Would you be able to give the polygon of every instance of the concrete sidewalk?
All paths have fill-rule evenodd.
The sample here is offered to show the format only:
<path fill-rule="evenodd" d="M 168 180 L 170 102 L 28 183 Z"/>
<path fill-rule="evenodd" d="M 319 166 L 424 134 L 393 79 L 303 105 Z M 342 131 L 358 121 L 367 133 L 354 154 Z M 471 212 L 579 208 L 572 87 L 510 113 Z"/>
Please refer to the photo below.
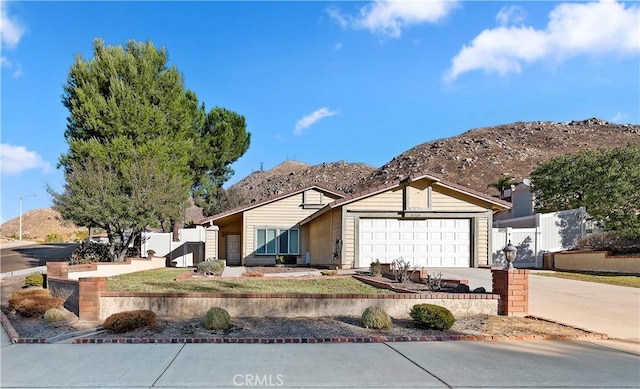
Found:
<path fill-rule="evenodd" d="M 1 387 L 60 388 L 96 388 L 100 387 L 137 388 L 212 388 L 243 386 L 274 386 L 286 388 L 429 388 L 476 387 L 596 388 L 637 387 L 640 382 L 640 356 L 609 347 L 606 342 L 554 341 L 531 342 L 428 342 L 373 344 L 173 344 L 166 345 L 116 344 L 90 345 L 57 344 L 49 345 L 12 345 L 1 348 Z"/>

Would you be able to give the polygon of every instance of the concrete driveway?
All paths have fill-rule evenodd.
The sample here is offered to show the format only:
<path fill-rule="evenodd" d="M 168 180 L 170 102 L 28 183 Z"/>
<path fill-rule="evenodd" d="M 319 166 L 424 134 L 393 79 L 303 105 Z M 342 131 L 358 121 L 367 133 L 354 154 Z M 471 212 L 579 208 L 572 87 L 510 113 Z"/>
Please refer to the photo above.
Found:
<path fill-rule="evenodd" d="M 529 314 L 568 324 L 593 331 L 606 333 L 611 338 L 640 340 L 640 289 L 636 288 L 626 287 L 540 276 L 534 270 L 530 272 L 529 285 Z M 485 287 L 488 291 L 492 290 L 491 273 L 489 269 L 466 268 L 441 268 L 428 270 L 432 272 L 442 272 L 444 278 L 468 279 L 470 288 Z"/>

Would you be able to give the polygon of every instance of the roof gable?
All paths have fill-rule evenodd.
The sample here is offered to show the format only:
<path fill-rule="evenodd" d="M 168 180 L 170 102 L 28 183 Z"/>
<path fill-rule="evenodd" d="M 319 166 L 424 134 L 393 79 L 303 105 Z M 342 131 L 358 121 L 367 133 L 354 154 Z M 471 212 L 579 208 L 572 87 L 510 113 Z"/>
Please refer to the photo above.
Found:
<path fill-rule="evenodd" d="M 304 192 L 308 190 L 313 189 L 342 198 L 346 195 L 344 193 L 326 188 L 319 185 L 311 185 L 299 189 L 276 195 L 260 201 L 247 205 L 228 210 L 206 218 L 195 223 L 200 225 L 209 223 L 222 218 L 245 212 L 249 210 L 257 208 Z"/>
<path fill-rule="evenodd" d="M 479 200 L 483 201 L 501 209 L 508 209 L 512 207 L 511 203 L 500 199 L 495 198 L 487 194 L 464 187 L 464 186 L 443 180 L 441 175 L 428 172 L 417 173 L 403 179 L 394 181 L 383 185 L 372 187 L 358 193 L 346 195 L 342 198 L 328 204 L 317 212 L 304 220 L 301 224 L 305 224 L 331 209 L 343 206 L 387 191 L 396 189 L 413 182 L 425 179 L 432 181 L 432 186 L 434 184 Z"/>

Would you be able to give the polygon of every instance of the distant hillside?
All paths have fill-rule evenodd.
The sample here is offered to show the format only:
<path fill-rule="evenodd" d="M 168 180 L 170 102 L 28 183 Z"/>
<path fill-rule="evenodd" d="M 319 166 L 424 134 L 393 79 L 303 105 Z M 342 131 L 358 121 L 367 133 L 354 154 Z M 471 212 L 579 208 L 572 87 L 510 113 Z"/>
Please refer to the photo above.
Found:
<path fill-rule="evenodd" d="M 373 185 L 395 180 L 416 172 L 429 171 L 442 174 L 446 180 L 477 190 L 487 192 L 487 185 L 495 181 L 502 176 L 509 176 L 518 181 L 528 177 L 539 163 L 560 155 L 599 148 L 620 146 L 632 142 L 640 145 L 640 125 L 620 125 L 593 118 L 588 120 L 565 123 L 543 122 L 521 122 L 471 130 L 455 137 L 423 143 L 399 155 L 377 170 L 370 178 Z"/>
<path fill-rule="evenodd" d="M 624 145 L 630 142 L 640 144 L 640 125 L 617 125 L 596 118 L 565 123 L 545 122 L 520 122 L 470 130 L 458 136 L 422 143 L 400 154 L 378 169 L 363 163 L 351 163 L 343 161 L 312 165 L 295 161 L 286 161 L 270 170 L 255 171 L 230 187 L 228 192 L 239 198 L 234 198 L 233 205 L 247 204 L 314 184 L 347 193 L 358 192 L 369 187 L 400 179 L 417 172 L 432 172 L 442 174 L 446 180 L 483 192 L 495 195 L 495 191 L 487 189 L 487 185 L 495 181 L 502 176 L 509 176 L 518 181 L 528 177 L 539 163 L 559 155 L 600 148 Z M 67 239 L 78 231 L 87 231 L 79 227 L 62 225 L 59 214 L 50 209 L 38 209 L 23 214 L 23 232 L 25 237 L 42 240 L 50 233 L 58 233 Z M 3 238 L 18 236 L 18 217 L 0 225 L 0 233 Z M 198 207 L 190 207 L 186 220 L 200 220 L 202 213 Z"/>
<path fill-rule="evenodd" d="M 87 235 L 88 231 L 86 228 L 76 226 L 71 223 L 62 221 L 59 213 L 50 208 L 44 208 L 40 209 L 36 209 L 23 213 L 22 218 L 22 226 L 23 240 L 38 241 L 45 241 L 48 234 L 56 234 L 64 241 L 70 241 Z M 4 223 L 0 226 L 0 236 L 3 241 L 12 240 L 17 240 L 19 237 L 19 216 Z"/>
<path fill-rule="evenodd" d="M 458 136 L 422 143 L 397 156 L 377 170 L 366 164 L 341 162 L 327 163 L 312 166 L 297 162 L 288 161 L 268 171 L 255 172 L 231 187 L 235 194 L 243 195 L 246 204 L 316 183 L 348 193 L 357 192 L 369 187 L 404 178 L 414 173 L 423 172 L 439 173 L 447 180 L 488 194 L 498 194 L 486 187 L 502 176 L 509 176 L 519 181 L 530 176 L 537 164 L 559 155 L 604 147 L 614 147 L 631 142 L 640 144 L 640 125 L 618 125 L 594 118 L 582 121 L 574 121 L 566 123 L 544 122 L 520 122 L 470 130 Z"/>
<path fill-rule="evenodd" d="M 352 193 L 365 186 L 372 174 L 377 170 L 373 167 L 363 163 L 350 163 L 343 161 L 319 164 L 314 166 L 296 161 L 286 161 L 268 171 L 258 171 L 251 174 L 229 188 L 236 194 L 242 194 L 246 203 L 250 203 L 307 186 L 315 184 L 346 193 Z"/>

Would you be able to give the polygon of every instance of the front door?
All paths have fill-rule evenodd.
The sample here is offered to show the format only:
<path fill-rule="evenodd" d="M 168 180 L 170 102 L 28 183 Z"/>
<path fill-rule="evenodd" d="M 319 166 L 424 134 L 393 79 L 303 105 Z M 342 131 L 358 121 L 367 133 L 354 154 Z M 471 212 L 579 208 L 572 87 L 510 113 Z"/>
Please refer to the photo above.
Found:
<path fill-rule="evenodd" d="M 241 265 L 241 242 L 240 235 L 227 235 L 227 265 Z"/>

